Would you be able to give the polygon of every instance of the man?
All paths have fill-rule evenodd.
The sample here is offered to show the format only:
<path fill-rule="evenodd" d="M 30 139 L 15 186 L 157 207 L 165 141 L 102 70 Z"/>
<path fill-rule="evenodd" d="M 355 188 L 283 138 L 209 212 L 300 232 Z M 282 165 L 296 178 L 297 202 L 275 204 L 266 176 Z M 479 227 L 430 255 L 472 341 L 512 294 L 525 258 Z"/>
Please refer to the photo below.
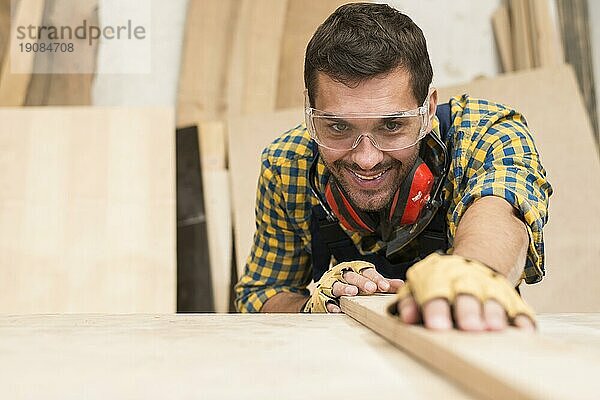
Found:
<path fill-rule="evenodd" d="M 523 279 L 529 283 L 540 281 L 544 273 L 542 229 L 547 219 L 547 201 L 552 192 L 523 116 L 506 106 L 465 96 L 453 98 L 439 109 L 436 89 L 430 87 L 433 74 L 422 31 L 405 15 L 385 4 L 358 3 L 341 6 L 318 28 L 307 47 L 305 60 L 306 122 L 277 138 L 262 154 L 262 170 L 258 185 L 255 240 L 245 271 L 236 287 L 238 309 L 243 312 L 340 312 L 338 297 L 379 292 L 399 292 L 389 310 L 406 323 L 422 323 L 430 329 L 499 330 L 511 324 L 530 330 L 535 327 L 534 316 L 515 290 Z M 312 296 L 306 288 L 312 278 L 317 284 Z"/>

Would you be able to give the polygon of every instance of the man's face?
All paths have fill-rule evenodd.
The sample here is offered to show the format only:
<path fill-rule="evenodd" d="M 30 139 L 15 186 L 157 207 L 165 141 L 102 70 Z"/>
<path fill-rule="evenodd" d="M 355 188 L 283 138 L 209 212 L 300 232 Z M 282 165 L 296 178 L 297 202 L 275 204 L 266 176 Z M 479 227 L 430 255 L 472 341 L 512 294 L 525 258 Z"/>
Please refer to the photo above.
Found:
<path fill-rule="evenodd" d="M 368 138 L 363 137 L 355 149 L 348 151 L 341 151 L 319 148 L 322 159 L 330 172 L 357 206 L 364 211 L 377 211 L 383 209 L 391 200 L 398 188 L 412 168 L 419 153 L 419 144 L 402 150 L 384 152 L 377 149 Z M 324 73 L 318 72 L 314 108 L 334 114 L 363 113 L 386 115 L 398 111 L 411 110 L 421 106 L 414 97 L 411 90 L 409 73 L 400 66 L 389 73 L 366 80 L 355 87 L 349 87 L 332 79 Z M 430 116 L 435 114 L 436 93 L 433 92 L 430 102 Z M 427 130 L 431 129 L 429 120 Z"/>

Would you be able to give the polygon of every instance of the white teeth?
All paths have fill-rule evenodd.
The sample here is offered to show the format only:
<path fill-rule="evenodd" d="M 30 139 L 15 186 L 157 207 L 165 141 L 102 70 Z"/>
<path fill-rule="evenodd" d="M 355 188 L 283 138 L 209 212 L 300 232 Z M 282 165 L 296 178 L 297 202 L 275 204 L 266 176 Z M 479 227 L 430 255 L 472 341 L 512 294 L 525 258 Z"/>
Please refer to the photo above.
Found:
<path fill-rule="evenodd" d="M 352 171 L 354 175 L 363 180 L 373 180 L 378 178 L 382 176 L 387 170 L 371 177 L 364 176 Z"/>

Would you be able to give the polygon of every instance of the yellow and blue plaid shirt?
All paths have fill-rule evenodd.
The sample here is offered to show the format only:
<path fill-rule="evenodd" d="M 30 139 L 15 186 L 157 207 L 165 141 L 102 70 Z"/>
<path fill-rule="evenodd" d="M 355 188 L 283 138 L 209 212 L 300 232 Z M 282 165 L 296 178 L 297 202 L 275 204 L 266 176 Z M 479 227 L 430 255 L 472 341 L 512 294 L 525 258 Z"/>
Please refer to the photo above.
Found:
<path fill-rule="evenodd" d="M 444 201 L 447 206 L 448 239 L 451 247 L 460 220 L 469 205 L 477 198 L 492 195 L 506 199 L 518 211 L 528 230 L 530 242 L 524 274 L 525 282 L 532 283 L 540 281 L 544 274 L 544 248 L 542 228 L 547 221 L 548 200 L 552 190 L 523 116 L 509 107 L 465 95 L 450 99 L 452 127 L 445 141 L 452 160 L 443 192 Z M 312 207 L 319 203 L 310 190 L 308 174 L 317 147 L 304 126 L 300 125 L 275 139 L 262 153 L 262 168 L 258 183 L 256 207 L 256 229 L 253 245 L 244 272 L 236 286 L 236 308 L 242 312 L 258 312 L 268 299 L 281 292 L 309 294 L 307 287 L 312 280 L 310 219 Z M 346 231 L 363 254 L 377 252 L 381 247 L 381 243 L 363 240 L 364 234 Z M 324 164 L 319 159 L 317 179 L 323 193 L 329 176 Z M 434 117 L 433 130 L 439 137 L 439 122 Z"/>

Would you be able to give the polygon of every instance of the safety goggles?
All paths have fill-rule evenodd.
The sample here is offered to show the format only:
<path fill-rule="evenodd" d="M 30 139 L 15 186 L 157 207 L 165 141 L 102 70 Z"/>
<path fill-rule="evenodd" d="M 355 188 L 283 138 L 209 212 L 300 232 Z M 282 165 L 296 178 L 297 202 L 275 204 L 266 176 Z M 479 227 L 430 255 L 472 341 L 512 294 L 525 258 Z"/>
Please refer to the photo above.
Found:
<path fill-rule="evenodd" d="M 395 151 L 412 147 L 427 135 L 427 130 L 429 114 L 429 93 L 422 106 L 412 110 L 393 112 L 386 114 L 353 113 L 335 114 L 310 107 L 307 93 L 305 99 L 305 118 L 307 128 L 313 140 L 319 145 L 325 148 L 338 151 L 349 151 L 355 149 L 366 136 L 379 151 Z"/>

